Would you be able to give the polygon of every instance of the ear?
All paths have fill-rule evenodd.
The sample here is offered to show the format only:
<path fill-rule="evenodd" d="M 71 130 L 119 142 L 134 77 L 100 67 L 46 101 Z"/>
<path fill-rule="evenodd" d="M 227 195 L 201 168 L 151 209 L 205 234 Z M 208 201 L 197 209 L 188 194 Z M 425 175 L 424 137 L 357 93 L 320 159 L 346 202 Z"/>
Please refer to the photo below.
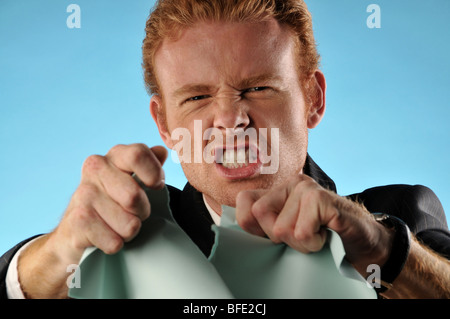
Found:
<path fill-rule="evenodd" d="M 163 141 L 168 148 L 173 149 L 173 142 L 171 138 L 171 135 L 168 129 L 165 110 L 162 99 L 159 95 L 152 95 L 150 102 L 150 112 L 158 128 L 159 133 Z"/>
<path fill-rule="evenodd" d="M 315 128 L 321 121 L 324 115 L 326 107 L 326 82 L 324 74 L 320 70 L 316 70 L 310 79 L 311 91 L 312 98 L 311 99 L 311 103 L 308 114 L 307 119 L 307 125 L 309 129 Z"/>

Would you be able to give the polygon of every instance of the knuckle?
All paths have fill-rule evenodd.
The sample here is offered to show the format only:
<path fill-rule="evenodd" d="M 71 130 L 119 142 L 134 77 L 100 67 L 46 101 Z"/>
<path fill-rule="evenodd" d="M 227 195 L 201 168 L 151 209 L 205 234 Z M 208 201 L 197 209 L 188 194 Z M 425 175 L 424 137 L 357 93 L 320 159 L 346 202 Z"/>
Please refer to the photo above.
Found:
<path fill-rule="evenodd" d="M 142 163 L 142 161 L 149 157 L 149 153 L 150 151 L 148 147 L 144 144 L 134 144 L 131 146 L 130 153 L 130 159 L 133 163 L 137 164 Z"/>
<path fill-rule="evenodd" d="M 127 210 L 133 211 L 140 207 L 143 200 L 142 196 L 142 192 L 139 186 L 137 185 L 135 186 L 131 186 L 126 190 L 123 193 L 122 203 L 123 207 Z"/>
<path fill-rule="evenodd" d="M 85 183 L 81 183 L 75 192 L 73 196 L 73 199 L 78 203 L 85 203 L 89 201 L 94 197 L 98 196 L 98 191 L 97 187 L 91 184 Z"/>
<path fill-rule="evenodd" d="M 86 247 L 85 243 L 78 238 L 80 237 L 75 237 L 75 236 L 70 239 L 71 248 L 72 247 L 75 249 L 73 250 L 81 251 L 85 249 Z"/>
<path fill-rule="evenodd" d="M 156 170 L 147 176 L 146 182 L 150 187 L 152 186 L 156 186 L 160 184 L 162 179 L 163 179 L 163 175 L 161 171 L 162 170 Z"/>
<path fill-rule="evenodd" d="M 148 219 L 151 213 L 151 207 L 150 203 L 146 197 L 145 206 L 140 210 L 140 214 L 139 216 L 142 222 L 143 221 L 147 219 Z"/>
<path fill-rule="evenodd" d="M 299 242 L 307 242 L 311 237 L 309 233 L 301 229 L 297 228 L 294 232 L 294 234 L 293 235 L 295 240 Z"/>
<path fill-rule="evenodd" d="M 236 217 L 236 219 L 241 228 L 245 230 L 251 230 L 254 226 L 255 223 L 252 217 L 247 214 L 237 214 Z"/>
<path fill-rule="evenodd" d="M 94 174 L 104 167 L 106 163 L 106 159 L 102 156 L 98 155 L 92 155 L 87 158 L 86 159 L 83 164 L 82 172 L 89 175 L 90 174 Z"/>
<path fill-rule="evenodd" d="M 93 210 L 87 207 L 86 207 L 81 206 L 76 208 L 72 211 L 72 215 L 73 221 L 71 221 L 75 223 L 81 228 L 87 228 L 92 222 L 95 217 L 95 214 Z"/>
<path fill-rule="evenodd" d="M 273 239 L 278 241 L 280 242 L 284 242 L 289 240 L 290 236 L 290 230 L 287 228 L 283 226 L 278 225 L 274 225 L 272 232 L 273 236 Z"/>
<path fill-rule="evenodd" d="M 123 245 L 124 244 L 122 239 L 118 237 L 117 238 L 113 238 L 109 239 L 107 243 L 101 248 L 99 247 L 105 254 L 110 255 L 117 253 L 118 251 L 122 249 Z"/>
<path fill-rule="evenodd" d="M 120 144 L 118 144 L 114 146 L 108 151 L 107 156 L 115 156 L 115 154 L 118 154 L 122 152 L 125 146 L 126 145 Z"/>
<path fill-rule="evenodd" d="M 140 219 L 136 217 L 134 217 L 130 219 L 126 226 L 124 230 L 123 237 L 126 240 L 130 240 L 136 236 L 140 229 L 142 224 Z"/>
<path fill-rule="evenodd" d="M 259 219 L 264 217 L 265 213 L 267 210 L 266 204 L 262 202 L 264 201 L 256 201 L 253 205 L 251 209 L 252 213 L 255 217 L 255 218 Z"/>
<path fill-rule="evenodd" d="M 242 190 L 244 191 L 240 191 L 237 195 L 236 200 L 237 203 L 241 203 L 250 202 L 252 199 L 252 191 L 248 190 Z"/>
<path fill-rule="evenodd" d="M 96 214 L 93 209 L 88 207 L 81 206 L 75 208 L 71 210 L 65 224 L 66 225 L 65 229 L 69 231 L 68 232 L 77 235 L 73 238 L 74 240 L 74 247 L 78 246 L 77 243 L 80 238 L 79 234 L 88 234 L 92 226 L 96 221 Z"/>
<path fill-rule="evenodd" d="M 297 242 L 302 244 L 302 246 L 310 252 L 316 252 L 321 250 L 323 246 L 324 242 L 321 238 L 321 235 L 317 233 L 306 231 L 308 232 L 299 232 L 295 231 L 294 236 L 297 241 Z"/>
<path fill-rule="evenodd" d="M 324 190 L 316 188 L 314 188 L 305 192 L 303 199 L 304 200 L 308 202 L 313 202 L 318 203 L 322 202 L 326 200 L 328 196 L 328 193 Z"/>
<path fill-rule="evenodd" d="M 330 194 L 327 190 L 323 189 L 317 189 L 312 195 L 314 200 L 315 200 L 320 203 L 328 201 L 330 198 Z"/>

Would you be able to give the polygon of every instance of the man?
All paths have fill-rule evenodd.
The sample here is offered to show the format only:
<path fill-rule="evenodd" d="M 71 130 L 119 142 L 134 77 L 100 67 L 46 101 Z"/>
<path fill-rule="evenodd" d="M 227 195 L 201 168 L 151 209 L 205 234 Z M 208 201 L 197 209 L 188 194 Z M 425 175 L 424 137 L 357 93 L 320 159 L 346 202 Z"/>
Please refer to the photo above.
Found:
<path fill-rule="evenodd" d="M 213 139 L 201 139 L 201 150 L 212 150 L 215 161 L 194 161 L 195 151 L 181 163 L 189 183 L 182 192 L 171 188 L 171 207 L 177 221 L 204 253 L 208 255 L 212 244 L 211 221 L 220 217 L 222 204 L 236 207 L 236 217 L 241 227 L 250 233 L 268 237 L 276 243 L 283 242 L 302 253 L 320 251 L 326 240 L 325 228 L 331 228 L 341 236 L 346 252 L 346 258 L 365 277 L 368 264 L 376 264 L 382 267 L 383 288 L 379 293 L 386 298 L 450 297 L 450 236 L 440 203 L 431 191 L 423 187 L 401 185 L 371 189 L 346 198 L 337 195 L 332 181 L 315 164 L 307 154 L 308 130 L 317 126 L 324 115 L 326 84 L 324 75 L 318 70 L 318 57 L 312 32 L 311 18 L 302 0 L 269 1 L 234 1 L 166 0 L 160 2 L 148 20 L 143 48 L 145 79 L 151 93 L 150 112 L 167 147 L 175 149 L 179 141 L 173 133 L 181 127 L 191 133 L 191 145 L 197 145 L 194 123 L 201 123 L 201 134 L 213 128 L 223 136 L 222 142 L 208 148 Z M 91 156 L 83 164 L 81 183 L 75 192 L 60 223 L 53 232 L 36 238 L 23 248 L 21 243 L 2 258 L 3 295 L 11 297 L 44 298 L 67 298 L 67 265 L 78 263 L 85 248 L 95 246 L 109 254 L 115 253 L 138 234 L 141 224 L 151 213 L 151 205 L 137 180 L 151 188 L 158 189 L 164 186 L 163 164 L 168 154 L 164 147 L 137 145 L 117 145 L 104 156 Z M 262 143 L 278 163 L 276 172 L 264 175 L 264 169 L 271 164 L 263 158 Z M 252 128 L 258 133 L 258 140 L 234 141 L 234 137 Z M 378 220 L 368 211 L 391 214 Z M 236 156 L 228 155 L 230 150 L 245 157 L 239 163 Z M 394 216 L 406 221 L 413 234 L 400 222 Z M 186 158 L 186 148 L 178 156 Z M 226 143 L 229 136 L 233 136 L 233 143 Z"/>

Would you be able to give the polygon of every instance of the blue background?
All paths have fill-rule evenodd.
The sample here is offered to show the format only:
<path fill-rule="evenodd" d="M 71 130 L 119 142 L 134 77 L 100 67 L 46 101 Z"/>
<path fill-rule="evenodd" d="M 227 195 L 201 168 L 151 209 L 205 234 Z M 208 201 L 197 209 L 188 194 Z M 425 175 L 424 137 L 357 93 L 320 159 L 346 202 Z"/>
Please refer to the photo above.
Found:
<path fill-rule="evenodd" d="M 114 144 L 142 142 L 151 146 L 162 143 L 148 110 L 149 98 L 145 90 L 141 67 L 141 48 L 146 20 L 154 1 L 129 1 L 81 0 L 74 2 L 81 7 L 81 29 L 68 29 L 66 7 L 73 2 L 58 0 L 29 1 L 21 0 L 0 0 L 0 254 L 21 240 L 35 234 L 51 231 L 58 223 L 80 179 L 80 170 L 85 158 L 92 154 L 105 154 Z M 316 38 L 322 58 L 322 68 L 328 83 L 326 116 L 320 126 L 311 131 L 309 152 L 317 163 L 335 180 L 340 194 L 345 195 L 374 186 L 394 183 L 423 184 L 433 189 L 440 199 L 450 220 L 450 175 L 448 167 L 450 136 L 447 123 L 450 118 L 450 46 L 448 41 L 450 4 L 447 0 L 414 1 L 308 0 L 308 4 L 313 15 Z M 165 165 L 167 183 L 180 187 L 186 182 L 180 167 L 169 160 Z M 366 7 L 373 2 L 381 7 L 381 29 L 368 29 Z"/>

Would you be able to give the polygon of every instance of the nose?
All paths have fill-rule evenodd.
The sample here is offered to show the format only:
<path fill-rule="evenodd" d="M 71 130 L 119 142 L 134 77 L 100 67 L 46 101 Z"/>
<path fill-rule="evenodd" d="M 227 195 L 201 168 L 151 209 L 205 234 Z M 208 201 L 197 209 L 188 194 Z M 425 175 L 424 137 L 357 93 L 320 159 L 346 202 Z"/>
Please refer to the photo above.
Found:
<path fill-rule="evenodd" d="M 247 112 L 248 112 L 247 106 L 245 104 L 240 98 L 232 98 L 231 97 L 218 99 L 214 109 L 214 127 L 223 130 L 227 131 L 231 129 L 233 130 L 240 129 L 245 129 L 250 123 L 250 119 Z"/>

